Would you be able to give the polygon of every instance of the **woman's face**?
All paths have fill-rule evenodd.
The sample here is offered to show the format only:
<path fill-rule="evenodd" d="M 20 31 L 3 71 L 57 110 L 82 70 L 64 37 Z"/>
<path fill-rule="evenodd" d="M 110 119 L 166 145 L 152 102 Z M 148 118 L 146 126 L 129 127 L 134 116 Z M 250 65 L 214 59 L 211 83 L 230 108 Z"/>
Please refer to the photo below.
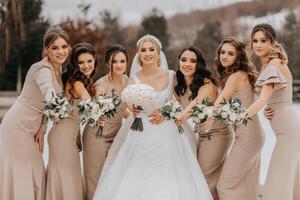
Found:
<path fill-rule="evenodd" d="M 89 77 L 94 70 L 95 68 L 95 60 L 94 56 L 89 53 L 83 53 L 78 56 L 77 62 L 80 72 L 84 74 L 85 76 Z"/>
<path fill-rule="evenodd" d="M 180 71 L 182 72 L 184 76 L 193 76 L 195 73 L 196 72 L 197 56 L 193 51 L 185 50 L 180 57 L 179 64 Z"/>
<path fill-rule="evenodd" d="M 266 37 L 264 32 L 262 31 L 257 31 L 253 36 L 252 43 L 252 47 L 255 54 L 260 57 L 264 57 L 269 54 L 270 51 L 272 47 L 272 45 L 269 39 Z"/>
<path fill-rule="evenodd" d="M 155 48 L 155 47 L 151 41 L 146 41 L 142 43 L 139 54 L 139 58 L 141 62 L 142 66 L 145 65 L 153 65 L 158 63 L 158 53 Z"/>
<path fill-rule="evenodd" d="M 122 75 L 126 72 L 127 66 L 127 59 L 124 53 L 120 52 L 118 52 L 114 57 L 112 56 L 110 60 L 109 66 L 112 68 L 110 69 L 112 74 L 114 75 L 118 75 L 118 76 Z"/>
<path fill-rule="evenodd" d="M 236 49 L 232 44 L 226 43 L 222 46 L 219 57 L 220 63 L 221 63 L 223 67 L 231 67 L 236 61 L 237 57 L 237 53 Z"/>
<path fill-rule="evenodd" d="M 62 65 L 66 60 L 69 55 L 70 51 L 69 45 L 67 43 L 63 38 L 60 37 L 56 39 L 46 50 L 48 58 L 54 65 Z"/>

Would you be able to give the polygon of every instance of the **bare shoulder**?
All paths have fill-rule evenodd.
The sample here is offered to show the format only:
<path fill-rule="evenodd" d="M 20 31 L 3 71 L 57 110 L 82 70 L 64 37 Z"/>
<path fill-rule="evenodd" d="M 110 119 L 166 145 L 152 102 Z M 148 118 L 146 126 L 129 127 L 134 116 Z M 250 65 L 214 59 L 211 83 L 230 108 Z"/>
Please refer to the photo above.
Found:
<path fill-rule="evenodd" d="M 131 77 L 130 76 L 127 80 L 127 85 L 130 85 L 135 84 L 135 80 Z"/>
<path fill-rule="evenodd" d="M 204 85 L 201 86 L 198 91 L 198 94 L 205 93 L 208 95 L 213 95 L 217 92 L 217 88 L 213 82 L 208 79 L 205 79 Z"/>
<path fill-rule="evenodd" d="M 77 91 L 81 91 L 81 90 L 85 89 L 85 88 L 84 84 L 80 81 L 75 81 L 74 84 L 74 90 L 77 94 Z"/>

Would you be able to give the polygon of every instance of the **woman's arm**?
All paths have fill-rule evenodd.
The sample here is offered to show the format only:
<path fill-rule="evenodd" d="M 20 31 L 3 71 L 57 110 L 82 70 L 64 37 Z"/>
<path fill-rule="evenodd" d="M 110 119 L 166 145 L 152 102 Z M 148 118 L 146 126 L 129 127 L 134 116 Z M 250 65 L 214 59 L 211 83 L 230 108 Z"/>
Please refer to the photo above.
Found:
<path fill-rule="evenodd" d="M 52 98 L 52 94 L 56 94 L 56 92 L 55 88 L 53 84 L 53 74 L 50 68 L 48 67 L 41 67 L 35 74 L 34 76 L 35 80 L 41 91 L 44 97 L 44 100 L 48 101 L 49 100 Z"/>
<path fill-rule="evenodd" d="M 182 111 L 181 116 L 179 119 L 179 120 L 183 121 L 187 120 L 190 116 L 190 112 L 194 106 L 198 105 L 196 104 L 201 104 L 203 100 L 207 98 L 211 100 L 214 99 L 214 96 L 216 92 L 215 90 L 216 90 L 213 84 L 211 83 L 206 83 L 205 85 L 201 86 L 198 92 L 197 97 L 193 99 L 187 107 Z"/>
<path fill-rule="evenodd" d="M 273 93 L 274 89 L 274 88 L 273 84 L 267 84 L 262 87 L 261 92 L 257 100 L 252 103 L 248 108 L 246 111 L 248 117 L 250 117 L 254 115 L 264 107 L 268 102 Z"/>
<path fill-rule="evenodd" d="M 74 84 L 74 92 L 76 96 L 77 98 L 78 96 L 81 100 L 85 100 L 91 98 L 91 97 L 85 87 L 83 83 L 79 81 L 76 81 Z"/>

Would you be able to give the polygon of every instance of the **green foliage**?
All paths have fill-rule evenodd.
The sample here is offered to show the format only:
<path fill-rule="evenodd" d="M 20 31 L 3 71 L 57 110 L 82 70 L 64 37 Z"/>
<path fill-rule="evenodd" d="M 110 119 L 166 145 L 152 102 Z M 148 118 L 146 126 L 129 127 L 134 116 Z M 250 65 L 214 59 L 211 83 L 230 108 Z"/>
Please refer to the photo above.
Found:
<path fill-rule="evenodd" d="M 207 67 L 212 71 L 213 67 L 213 62 L 215 55 L 216 50 L 223 37 L 222 35 L 221 28 L 221 23 L 218 21 L 214 21 L 210 22 L 210 21 L 204 25 L 202 29 L 197 32 L 197 36 L 193 44 L 202 50 L 205 57 L 205 59 L 207 63 Z"/>
<path fill-rule="evenodd" d="M 281 36 L 281 40 L 280 40 L 283 44 L 288 56 L 289 62 L 288 64 L 290 68 L 295 79 L 300 79 L 300 72 L 299 67 L 300 59 L 299 54 L 300 56 L 300 21 L 296 19 L 296 15 L 292 12 L 291 12 L 286 16 L 286 20 Z"/>
<path fill-rule="evenodd" d="M 40 16 L 40 14 L 42 7 L 42 0 L 27 0 L 23 2 L 22 6 L 23 20 L 25 29 L 26 37 L 24 41 L 20 41 L 20 39 L 16 38 L 12 40 L 12 47 L 10 53 L 9 59 L 3 71 L 0 75 L 0 90 L 15 90 L 17 82 L 17 76 L 18 66 L 21 66 L 22 76 L 22 82 L 24 81 L 25 77 L 30 66 L 34 63 L 41 59 L 43 35 L 49 26 L 49 22 Z"/>
<path fill-rule="evenodd" d="M 103 29 L 107 37 L 108 43 L 113 44 L 123 44 L 124 46 L 124 35 L 119 24 L 119 16 L 113 16 L 113 15 L 110 11 L 106 10 L 103 11 L 99 13 L 101 17 L 103 25 Z"/>
<path fill-rule="evenodd" d="M 139 38 L 140 37 L 146 34 L 151 34 L 157 37 L 158 37 L 161 42 L 164 49 L 168 49 L 167 48 L 169 45 L 169 37 L 167 27 L 167 21 L 165 17 L 162 13 L 162 12 L 155 8 L 153 8 L 151 12 L 148 15 L 144 16 L 144 17 L 141 23 L 141 29 L 139 34 Z"/>

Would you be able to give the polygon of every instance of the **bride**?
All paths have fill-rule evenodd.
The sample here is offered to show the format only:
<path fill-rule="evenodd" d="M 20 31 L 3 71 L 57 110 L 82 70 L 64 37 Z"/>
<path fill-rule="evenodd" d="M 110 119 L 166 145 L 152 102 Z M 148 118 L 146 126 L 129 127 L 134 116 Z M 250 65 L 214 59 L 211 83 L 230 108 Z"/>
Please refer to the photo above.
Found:
<path fill-rule="evenodd" d="M 198 200 L 212 200 L 210 192 L 205 179 L 199 166 L 196 158 L 195 143 L 192 142 L 192 131 L 187 130 L 189 127 L 185 126 L 185 132 L 180 135 L 174 122 L 163 120 L 153 107 L 153 112 L 149 115 L 143 114 L 142 118 L 144 127 L 144 132 L 136 132 L 130 129 L 132 123 L 134 118 L 131 116 L 124 122 L 111 147 L 95 192 L 93 200 Z M 151 35 L 146 35 L 137 42 L 138 52 L 135 57 L 128 84 L 138 84 L 142 83 L 153 87 L 158 94 L 159 109 L 166 101 L 171 99 L 173 95 L 173 80 L 174 72 L 167 70 L 167 63 L 163 54 L 160 41 L 155 37 Z"/>

